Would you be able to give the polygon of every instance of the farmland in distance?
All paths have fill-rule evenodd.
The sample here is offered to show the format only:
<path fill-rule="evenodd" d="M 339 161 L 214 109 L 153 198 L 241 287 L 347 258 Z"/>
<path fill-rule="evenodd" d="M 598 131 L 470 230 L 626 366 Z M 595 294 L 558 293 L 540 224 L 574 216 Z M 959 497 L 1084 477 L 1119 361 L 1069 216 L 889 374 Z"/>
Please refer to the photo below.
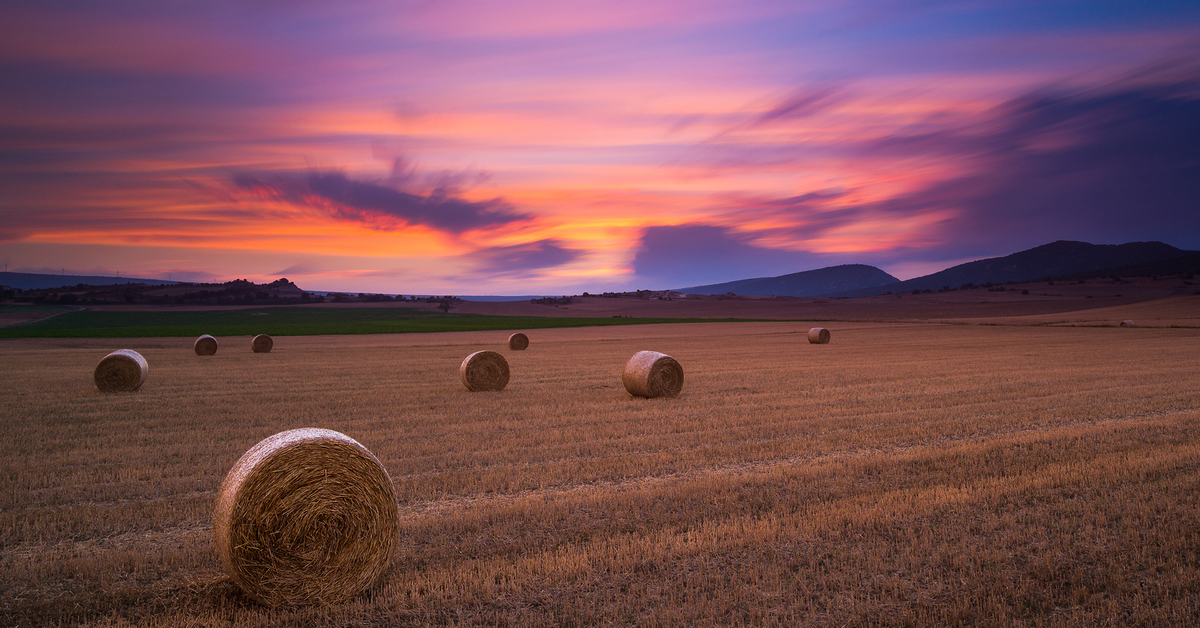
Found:
<path fill-rule="evenodd" d="M 808 345 L 807 322 L 661 324 L 531 331 L 528 351 L 504 350 L 505 332 L 279 337 L 271 354 L 250 354 L 248 338 L 224 338 L 217 356 L 194 356 L 190 338 L 26 339 L 0 341 L 0 366 L 6 374 L 0 421 L 0 624 L 112 626 L 419 625 L 1056 625 L 1190 625 L 1200 611 L 1200 330 L 1192 328 L 1053 327 L 918 323 L 830 323 L 832 344 Z M 393 567 L 376 591 L 330 608 L 266 609 L 248 600 L 225 578 L 212 544 L 212 510 L 222 477 L 246 449 L 279 430 L 312 426 L 340 430 L 373 451 L 393 478 L 402 528 Z M 623 362 L 642 348 L 674 355 L 686 371 L 683 394 L 675 400 L 630 398 L 619 383 Z M 95 362 L 115 348 L 135 348 L 151 363 L 147 384 L 133 394 L 101 395 L 90 381 Z M 500 349 L 510 361 L 512 382 L 500 393 L 469 393 L 457 379 L 460 360 L 477 349 Z"/>

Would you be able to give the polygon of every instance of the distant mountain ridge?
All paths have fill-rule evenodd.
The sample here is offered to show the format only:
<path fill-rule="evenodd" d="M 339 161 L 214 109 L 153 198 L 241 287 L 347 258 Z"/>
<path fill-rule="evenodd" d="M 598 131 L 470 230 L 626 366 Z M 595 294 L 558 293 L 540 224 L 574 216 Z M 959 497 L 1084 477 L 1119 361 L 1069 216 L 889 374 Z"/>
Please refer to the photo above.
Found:
<path fill-rule="evenodd" d="M 676 291 L 695 294 L 723 294 L 731 292 L 749 296 L 860 297 L 919 290 L 937 290 L 945 287 L 958 288 L 966 284 L 1025 282 L 1049 278 L 1075 279 L 1113 274 L 1118 276 L 1189 273 L 1200 273 L 1200 251 L 1183 250 L 1161 242 L 1135 242 L 1117 245 L 1097 245 L 1084 242 L 1061 240 L 1004 256 L 984 259 L 958 265 L 933 274 L 902 281 L 876 267 L 862 264 L 841 265 L 771 277 L 755 278 L 681 288 Z M 142 284 L 145 288 L 194 285 L 198 290 L 218 290 L 240 282 L 248 287 L 255 285 L 241 280 L 224 284 L 190 284 L 165 280 L 119 277 L 0 272 L 0 286 L 23 290 Z M 291 283 L 281 280 L 263 286 Z M 290 284 L 297 295 L 304 291 Z"/>
<path fill-rule="evenodd" d="M 870 289 L 899 283 L 898 279 L 876 267 L 862 264 L 848 264 L 772 277 L 756 278 L 682 288 L 677 291 L 692 294 L 722 294 L 731 292 L 742 295 L 814 297 L 858 289 Z"/>
<path fill-rule="evenodd" d="M 958 288 L 967 283 L 978 285 L 989 283 L 1023 282 L 1132 267 L 1192 256 L 1198 252 L 1179 249 L 1161 242 L 1135 242 L 1118 245 L 1097 245 L 1084 242 L 1061 240 L 1005 256 L 979 260 L 958 265 L 939 272 L 885 286 L 852 289 L 829 296 L 850 297 L 874 296 L 892 292 L 932 289 L 936 290 L 946 286 Z"/>
<path fill-rule="evenodd" d="M 172 285 L 180 282 L 163 280 L 136 278 L 103 276 L 59 275 L 34 273 L 0 272 L 0 285 L 23 290 L 32 290 L 74 286 L 79 285 L 110 285 L 130 283 L 137 283 L 149 285 Z"/>

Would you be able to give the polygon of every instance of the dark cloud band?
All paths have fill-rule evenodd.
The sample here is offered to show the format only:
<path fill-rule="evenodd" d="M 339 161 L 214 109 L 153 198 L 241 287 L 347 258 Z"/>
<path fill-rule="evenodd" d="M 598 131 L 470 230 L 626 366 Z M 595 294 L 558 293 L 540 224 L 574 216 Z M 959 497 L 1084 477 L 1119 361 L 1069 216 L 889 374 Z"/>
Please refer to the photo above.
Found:
<path fill-rule="evenodd" d="M 509 246 L 484 248 L 470 253 L 469 257 L 477 262 L 479 271 L 489 275 L 524 275 L 531 271 L 554 267 L 566 264 L 579 258 L 581 251 L 564 247 L 562 242 L 556 239 L 546 239 L 538 241 Z"/>
<path fill-rule="evenodd" d="M 505 200 L 469 201 L 451 196 L 437 189 L 428 196 L 409 193 L 373 183 L 355 181 L 340 173 L 326 173 L 257 175 L 244 173 L 235 176 L 233 180 L 236 187 L 298 205 L 312 206 L 327 209 L 336 218 L 361 222 L 376 228 L 390 228 L 395 221 L 410 225 L 419 225 L 455 234 L 531 220 L 531 215 L 517 212 Z"/>

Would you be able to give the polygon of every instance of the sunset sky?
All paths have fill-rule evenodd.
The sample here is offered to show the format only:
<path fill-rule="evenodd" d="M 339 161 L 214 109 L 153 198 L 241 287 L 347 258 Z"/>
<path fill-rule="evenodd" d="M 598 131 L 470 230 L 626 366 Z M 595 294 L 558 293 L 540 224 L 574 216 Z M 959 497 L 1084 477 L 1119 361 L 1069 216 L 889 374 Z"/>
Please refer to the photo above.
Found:
<path fill-rule="evenodd" d="M 195 281 L 291 279 L 305 289 L 417 294 L 554 294 L 669 288 L 802 271 L 842 263 L 874 264 L 902 279 L 1063 239 L 1103 243 L 1155 240 L 1200 250 L 1200 3 L 1110 1 L 726 1 L 710 0 L 500 1 L 64 0 L 0 2 L 0 258 L 10 271 L 113 275 Z"/>

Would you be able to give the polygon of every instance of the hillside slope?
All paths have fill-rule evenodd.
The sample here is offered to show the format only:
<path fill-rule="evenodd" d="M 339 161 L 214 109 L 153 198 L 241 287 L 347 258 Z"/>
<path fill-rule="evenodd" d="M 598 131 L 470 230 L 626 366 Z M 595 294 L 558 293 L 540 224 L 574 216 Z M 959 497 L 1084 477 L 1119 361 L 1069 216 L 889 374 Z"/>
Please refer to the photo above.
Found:
<path fill-rule="evenodd" d="M 867 289 L 894 284 L 900 280 L 873 266 L 858 264 L 848 264 L 772 277 L 756 278 L 682 288 L 677 291 L 693 294 L 722 294 L 730 292 L 743 295 L 762 296 L 787 296 L 806 297 L 821 296 L 856 289 Z"/>
<path fill-rule="evenodd" d="M 946 286 L 956 288 L 966 284 L 1020 282 L 1135 266 L 1190 256 L 1196 252 L 1179 249 L 1161 242 L 1136 242 L 1118 245 L 1099 245 L 1082 242 L 1062 240 L 1005 256 L 979 260 L 958 265 L 936 273 L 884 286 L 849 290 L 835 295 L 849 297 L 873 296 L 893 292 L 931 289 L 936 290 Z"/>
<path fill-rule="evenodd" d="M 86 285 L 94 286 L 101 285 L 111 285 L 133 283 L 151 285 L 172 285 L 179 282 L 163 280 L 121 277 L 72 275 L 58 275 L 34 273 L 0 272 L 0 285 L 23 290 L 33 290 Z"/>

